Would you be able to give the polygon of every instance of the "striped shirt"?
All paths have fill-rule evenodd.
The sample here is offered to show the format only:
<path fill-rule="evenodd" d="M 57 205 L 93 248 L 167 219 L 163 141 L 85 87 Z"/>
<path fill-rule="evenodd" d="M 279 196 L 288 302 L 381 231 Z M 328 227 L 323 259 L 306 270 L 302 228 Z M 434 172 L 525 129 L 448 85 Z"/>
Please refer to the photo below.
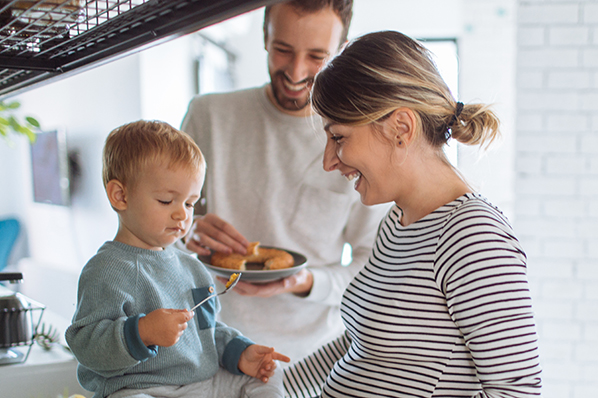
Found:
<path fill-rule="evenodd" d="M 541 383 L 537 339 L 526 273 L 526 257 L 509 224 L 501 212 L 477 194 L 467 194 L 434 211 L 418 221 L 405 227 L 400 224 L 401 210 L 395 206 L 383 221 L 369 261 L 348 287 L 343 297 L 341 311 L 347 333 L 285 371 L 285 387 L 289 396 L 310 397 L 321 393 L 322 397 L 523 397 L 540 396 Z"/>

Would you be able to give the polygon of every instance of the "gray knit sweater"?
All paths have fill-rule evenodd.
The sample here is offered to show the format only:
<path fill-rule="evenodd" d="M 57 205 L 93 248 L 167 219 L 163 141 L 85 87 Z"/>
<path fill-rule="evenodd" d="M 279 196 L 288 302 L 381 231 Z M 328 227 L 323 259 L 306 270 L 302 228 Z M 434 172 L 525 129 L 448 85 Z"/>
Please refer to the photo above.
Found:
<path fill-rule="evenodd" d="M 161 385 L 184 385 L 209 379 L 215 374 L 220 366 L 236 374 L 242 374 L 237 367 L 240 355 L 252 342 L 237 331 L 215 320 L 216 313 L 221 309 L 217 299 L 212 299 L 197 309 L 194 317 L 177 343 L 171 347 L 146 347 L 140 339 L 137 327 L 139 318 L 159 308 L 187 309 L 209 295 L 214 286 L 211 276 L 198 260 L 172 247 L 167 248 L 163 251 L 151 251 L 112 241 L 105 243 L 83 269 L 79 282 L 77 307 L 72 324 L 67 330 L 66 339 L 79 363 L 78 372 L 79 382 L 85 388 L 96 393 L 93 397 L 104 397 L 122 388 L 144 388 Z"/>

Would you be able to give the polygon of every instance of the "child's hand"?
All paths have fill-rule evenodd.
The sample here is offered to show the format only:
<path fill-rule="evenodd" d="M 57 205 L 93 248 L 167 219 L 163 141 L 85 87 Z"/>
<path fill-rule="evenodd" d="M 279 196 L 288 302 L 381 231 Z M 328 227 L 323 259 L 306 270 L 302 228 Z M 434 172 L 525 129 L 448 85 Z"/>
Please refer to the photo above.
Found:
<path fill-rule="evenodd" d="M 274 360 L 279 360 L 285 362 L 290 362 L 290 358 L 275 351 L 274 348 L 253 344 L 246 348 L 246 349 L 241 355 L 238 365 L 239 370 L 240 370 L 247 375 L 257 378 L 266 383 L 273 374 L 276 367 Z"/>
<path fill-rule="evenodd" d="M 140 318 L 138 326 L 139 334 L 143 342 L 147 346 L 154 345 L 166 347 L 172 346 L 177 342 L 187 327 L 187 322 L 193 318 L 194 313 L 187 310 L 173 309 L 158 309 L 153 311 L 145 316 Z"/>

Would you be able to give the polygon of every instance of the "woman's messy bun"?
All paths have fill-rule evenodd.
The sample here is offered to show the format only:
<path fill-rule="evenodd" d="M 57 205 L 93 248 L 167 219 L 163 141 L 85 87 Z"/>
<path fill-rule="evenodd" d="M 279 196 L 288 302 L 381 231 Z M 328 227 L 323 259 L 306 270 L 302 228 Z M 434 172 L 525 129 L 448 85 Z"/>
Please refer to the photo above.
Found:
<path fill-rule="evenodd" d="M 486 104 L 463 104 L 455 100 L 432 60 L 430 53 L 422 44 L 398 32 L 392 31 L 383 31 L 368 34 L 354 40 L 316 76 L 312 94 L 312 105 L 318 114 L 336 123 L 350 125 L 365 125 L 382 119 L 400 107 L 406 107 L 413 110 L 419 120 L 419 132 L 432 146 L 440 150 L 450 137 L 466 145 L 487 146 L 499 135 L 499 120 Z"/>

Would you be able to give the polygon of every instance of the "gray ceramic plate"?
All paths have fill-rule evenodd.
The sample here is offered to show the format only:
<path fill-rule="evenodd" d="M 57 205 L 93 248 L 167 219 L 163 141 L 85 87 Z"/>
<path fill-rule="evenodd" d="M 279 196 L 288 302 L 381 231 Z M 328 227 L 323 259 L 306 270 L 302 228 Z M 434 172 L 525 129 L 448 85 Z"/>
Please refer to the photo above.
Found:
<path fill-rule="evenodd" d="M 210 264 L 211 255 L 205 256 L 198 256 L 199 260 L 214 274 L 228 279 L 231 274 L 238 272 L 242 273 L 241 281 L 259 283 L 263 283 L 278 280 L 292 275 L 298 272 L 307 265 L 307 258 L 303 255 L 293 251 L 267 246 L 260 246 L 260 247 L 277 249 L 286 251 L 293 256 L 294 262 L 294 266 L 285 269 L 277 270 L 267 270 L 259 269 L 262 265 L 247 263 L 247 270 L 241 271 L 217 267 Z"/>

